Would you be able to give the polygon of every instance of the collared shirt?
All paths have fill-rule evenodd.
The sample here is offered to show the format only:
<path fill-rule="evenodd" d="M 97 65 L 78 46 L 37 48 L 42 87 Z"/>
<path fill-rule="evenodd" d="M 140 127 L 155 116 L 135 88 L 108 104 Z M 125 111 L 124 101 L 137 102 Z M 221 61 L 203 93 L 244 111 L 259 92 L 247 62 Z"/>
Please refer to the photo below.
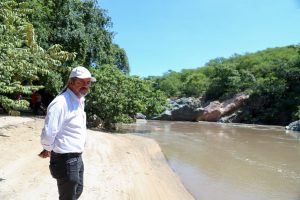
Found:
<path fill-rule="evenodd" d="M 79 99 L 71 90 L 67 89 L 66 91 L 59 95 L 52 101 L 48 107 L 47 111 L 47 115 L 45 120 L 45 124 L 41 136 L 41 143 L 44 149 L 58 153 L 72 153 L 76 152 L 79 153 L 83 151 L 85 143 L 86 135 L 86 115 L 84 111 L 84 99 L 83 97 Z"/>

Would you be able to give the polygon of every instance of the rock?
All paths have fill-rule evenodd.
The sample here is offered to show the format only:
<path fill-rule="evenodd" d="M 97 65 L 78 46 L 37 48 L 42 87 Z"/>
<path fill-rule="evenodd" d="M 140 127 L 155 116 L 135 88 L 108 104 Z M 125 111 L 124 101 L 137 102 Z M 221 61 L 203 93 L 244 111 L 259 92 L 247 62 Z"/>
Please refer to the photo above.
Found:
<path fill-rule="evenodd" d="M 238 94 L 236 95 L 232 98 L 223 102 L 222 103 L 222 116 L 225 115 L 230 114 L 234 111 L 238 109 L 242 104 L 243 102 L 249 98 L 249 95 L 243 94 Z"/>
<path fill-rule="evenodd" d="M 215 101 L 210 102 L 208 105 L 203 108 L 204 103 L 202 98 L 185 97 L 175 100 L 168 99 L 172 108 L 171 110 L 167 109 L 159 116 L 152 119 L 158 120 L 162 120 L 185 121 L 210 121 L 214 122 L 218 121 L 222 117 L 229 115 L 232 115 L 230 120 L 238 119 L 238 117 L 232 114 L 242 106 L 243 102 L 249 98 L 249 95 L 243 94 L 237 94 L 236 96 L 223 102 Z M 224 120 L 228 120 L 225 117 Z"/>
<path fill-rule="evenodd" d="M 203 111 L 201 108 L 202 106 L 202 99 L 200 98 L 187 97 L 183 97 L 172 102 L 174 103 L 170 104 L 173 105 L 173 109 L 171 111 L 171 120 L 176 121 L 196 121 L 197 118 L 201 115 L 202 115 Z"/>
<path fill-rule="evenodd" d="M 202 104 L 202 98 L 184 97 L 176 100 L 168 99 L 169 103 L 171 107 L 171 111 L 169 108 L 164 111 L 160 116 L 153 118 L 155 120 L 159 120 L 188 121 L 195 121 L 199 115 L 201 115 L 203 111 L 199 108 Z"/>
<path fill-rule="evenodd" d="M 202 115 L 202 114 L 204 111 L 203 109 L 195 108 L 191 106 L 188 105 L 184 105 L 184 106 L 171 111 L 172 116 L 172 120 L 179 121 L 197 121 L 197 118 Z"/>
<path fill-rule="evenodd" d="M 242 112 L 242 110 L 238 110 L 233 113 L 229 115 L 227 115 L 223 117 L 221 117 L 218 121 L 218 122 L 223 123 L 239 123 L 240 121 L 241 116 Z"/>
<path fill-rule="evenodd" d="M 300 131 L 300 120 L 293 122 L 289 124 L 289 125 L 285 127 L 286 130 L 299 131 Z"/>
<path fill-rule="evenodd" d="M 146 119 L 146 116 L 145 115 L 141 113 L 137 113 L 135 117 L 137 119 Z"/>
<path fill-rule="evenodd" d="M 221 117 L 228 115 L 230 115 L 235 111 L 240 108 L 243 102 L 249 98 L 249 95 L 243 94 L 238 94 L 238 95 L 221 103 L 218 101 L 216 101 L 210 102 L 210 104 L 204 108 L 204 111 L 202 115 L 198 117 L 197 121 L 210 121 L 214 122 L 218 121 Z"/>
<path fill-rule="evenodd" d="M 164 120 L 171 121 L 172 119 L 172 115 L 170 110 L 165 110 L 163 113 L 156 117 L 152 118 L 154 120 Z"/>
<path fill-rule="evenodd" d="M 222 114 L 221 110 L 221 106 L 222 104 L 218 101 L 213 101 L 207 106 L 203 109 L 203 114 L 196 119 L 198 121 L 216 121 L 220 118 Z"/>
<path fill-rule="evenodd" d="M 87 127 L 89 128 L 93 128 L 100 127 L 103 122 L 98 116 L 94 114 L 95 115 L 90 116 L 87 120 Z"/>

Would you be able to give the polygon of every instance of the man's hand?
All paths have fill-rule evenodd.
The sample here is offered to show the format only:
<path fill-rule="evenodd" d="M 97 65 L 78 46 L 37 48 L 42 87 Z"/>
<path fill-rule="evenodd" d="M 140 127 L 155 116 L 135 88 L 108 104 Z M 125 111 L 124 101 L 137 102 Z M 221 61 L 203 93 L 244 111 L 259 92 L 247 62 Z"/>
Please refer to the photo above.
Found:
<path fill-rule="evenodd" d="M 51 156 L 51 152 L 46 150 L 41 151 L 43 152 L 39 152 L 41 153 L 37 155 L 40 156 L 42 158 L 46 158 Z"/>

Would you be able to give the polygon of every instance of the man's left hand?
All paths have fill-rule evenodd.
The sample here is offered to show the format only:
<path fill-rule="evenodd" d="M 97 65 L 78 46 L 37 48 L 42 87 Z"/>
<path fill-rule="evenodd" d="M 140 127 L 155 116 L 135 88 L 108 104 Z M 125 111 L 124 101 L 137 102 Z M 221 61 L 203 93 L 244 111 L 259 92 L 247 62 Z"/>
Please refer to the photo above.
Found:
<path fill-rule="evenodd" d="M 40 152 L 40 154 L 37 154 L 42 158 L 46 158 L 51 156 L 51 152 L 46 150 L 42 150 L 44 151 Z"/>

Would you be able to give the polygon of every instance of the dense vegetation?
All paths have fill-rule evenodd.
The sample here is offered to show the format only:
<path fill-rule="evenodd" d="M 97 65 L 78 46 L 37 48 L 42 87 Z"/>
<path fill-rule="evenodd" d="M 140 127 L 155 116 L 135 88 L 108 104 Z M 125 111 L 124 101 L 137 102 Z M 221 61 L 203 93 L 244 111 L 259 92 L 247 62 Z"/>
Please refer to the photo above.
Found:
<path fill-rule="evenodd" d="M 242 122 L 251 123 L 276 124 L 285 125 L 300 116 L 299 112 L 297 107 L 300 105 L 300 46 L 295 45 L 278 48 L 272 48 L 257 52 L 243 55 L 235 55 L 229 58 L 217 58 L 210 61 L 203 67 L 196 69 L 183 70 L 179 72 L 170 71 L 161 77 L 148 77 L 148 79 L 156 82 L 156 88 L 162 90 L 170 97 L 195 96 L 204 96 L 207 101 L 216 100 L 223 100 L 242 92 L 250 94 L 250 98 L 245 107 L 247 113 Z"/>
<path fill-rule="evenodd" d="M 125 51 L 112 42 L 113 34 L 107 30 L 111 25 L 110 17 L 106 16 L 105 11 L 97 6 L 97 1 L 87 0 L 83 1 L 75 0 L 2 0 L 0 4 L 0 74 L 1 78 L 0 87 L 0 106 L 7 111 L 27 108 L 29 104 L 28 99 L 24 98 L 29 96 L 33 90 L 43 89 L 44 100 L 49 102 L 50 96 L 54 97 L 62 88 L 72 67 L 82 65 L 90 68 L 99 80 L 92 86 L 91 97 L 87 96 L 89 116 L 95 114 L 103 119 L 105 127 L 110 127 L 117 122 L 128 122 L 138 112 L 143 112 L 149 115 L 161 112 L 163 107 L 166 103 L 166 97 L 160 91 L 155 91 L 151 83 L 136 77 L 129 76 L 129 64 Z"/>
<path fill-rule="evenodd" d="M 0 73 L 1 80 L 0 85 L 0 103 L 3 108 L 7 110 L 24 108 L 29 105 L 28 101 L 20 99 L 16 100 L 17 96 L 21 94 L 30 94 L 34 90 L 40 89 L 46 86 L 49 91 L 56 92 L 58 88 L 54 87 L 62 87 L 62 82 L 58 74 L 69 69 L 60 67 L 61 63 L 68 60 L 73 60 L 75 57 L 75 53 L 70 53 L 63 51 L 61 45 L 52 45 L 46 50 L 42 48 L 35 42 L 33 26 L 26 19 L 26 15 L 31 11 L 27 9 L 24 3 L 18 4 L 13 1 L 12 2 L 0 4 L 1 8 L 0 13 Z M 38 83 L 33 83 L 39 79 Z"/>

